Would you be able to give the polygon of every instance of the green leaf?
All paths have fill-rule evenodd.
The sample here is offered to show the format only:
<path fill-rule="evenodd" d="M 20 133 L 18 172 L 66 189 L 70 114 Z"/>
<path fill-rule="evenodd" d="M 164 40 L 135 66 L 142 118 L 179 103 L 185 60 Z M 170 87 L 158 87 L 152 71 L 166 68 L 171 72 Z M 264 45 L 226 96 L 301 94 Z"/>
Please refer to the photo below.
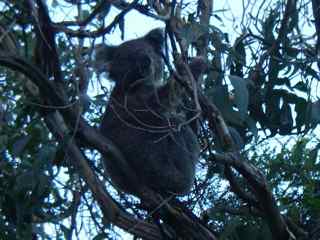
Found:
<path fill-rule="evenodd" d="M 310 118 L 311 123 L 316 124 L 320 123 L 320 100 L 317 101 L 312 103 L 311 104 L 311 120 Z"/>
<path fill-rule="evenodd" d="M 39 151 L 37 155 L 37 162 L 39 166 L 38 167 L 42 169 L 44 166 L 48 166 L 51 167 L 51 163 L 52 163 L 55 157 L 57 149 L 56 150 L 56 146 L 50 145 L 44 145 Z"/>
<path fill-rule="evenodd" d="M 234 110 L 233 111 L 233 106 L 231 100 L 230 102 L 229 96 L 228 89 L 226 85 L 222 85 L 224 86 L 216 86 L 208 91 L 207 90 L 207 95 L 209 96 L 212 101 L 218 108 L 220 110 L 223 117 L 226 121 L 234 125 L 241 126 L 243 125 L 243 120 L 240 115 L 240 113 Z"/>
<path fill-rule="evenodd" d="M 206 179 L 210 179 L 216 174 L 223 174 L 225 167 L 224 169 L 224 165 L 220 164 L 213 164 L 208 166 L 208 170 L 206 175 Z"/>
<path fill-rule="evenodd" d="M 36 180 L 34 179 L 34 175 L 33 171 L 27 171 L 17 177 L 16 182 L 15 188 L 17 192 L 24 192 L 29 191 L 33 189 L 36 183 Z"/>
<path fill-rule="evenodd" d="M 83 20 L 87 18 L 88 18 L 88 17 L 90 14 L 91 13 L 87 10 L 82 10 L 80 16 L 81 14 L 81 20 Z"/>
<path fill-rule="evenodd" d="M 53 8 L 57 8 L 55 7 L 59 6 L 59 4 L 57 0 L 53 0 L 51 6 Z"/>
<path fill-rule="evenodd" d="M 245 46 L 243 40 L 243 35 L 239 37 L 238 37 L 235 42 L 234 47 L 235 53 L 237 54 L 236 57 L 239 62 L 243 65 L 246 65 L 246 57 Z"/>
<path fill-rule="evenodd" d="M 299 82 L 295 85 L 294 85 L 293 89 L 294 88 L 301 91 L 306 92 L 306 93 L 309 92 L 309 88 L 307 84 L 305 82 L 301 81 Z"/>
<path fill-rule="evenodd" d="M 254 121 L 251 117 L 247 116 L 246 121 L 245 121 L 248 127 L 250 132 L 252 133 L 255 138 L 256 141 L 258 137 L 258 129 L 256 125 L 257 124 L 256 121 Z"/>
<path fill-rule="evenodd" d="M 296 48 L 290 47 L 286 47 L 285 50 L 287 55 L 292 58 L 296 58 L 297 56 L 300 52 L 300 50 Z"/>
<path fill-rule="evenodd" d="M 289 104 L 285 102 L 281 108 L 280 117 L 280 121 L 279 134 L 283 135 L 287 135 L 287 134 L 291 133 L 291 131 L 293 127 L 293 120 L 291 108 Z"/>
<path fill-rule="evenodd" d="M 320 147 L 320 144 L 318 144 L 314 149 L 310 150 L 309 156 L 307 157 L 306 162 L 306 167 L 308 167 L 310 169 L 314 169 L 314 165 L 315 165 L 317 160 Z"/>
<path fill-rule="evenodd" d="M 312 67 L 308 66 L 305 68 L 305 73 L 308 77 L 308 75 L 314 78 L 315 79 L 319 80 L 319 77 L 317 71 L 315 71 Z"/>
<path fill-rule="evenodd" d="M 270 12 L 268 16 L 263 23 L 262 26 L 263 35 L 266 42 L 270 42 L 271 43 L 273 42 L 275 38 L 274 37 L 273 31 L 276 25 L 276 23 L 280 15 L 279 6 L 280 8 L 279 3 L 275 8 L 271 9 Z"/>
<path fill-rule="evenodd" d="M 246 81 L 242 78 L 234 75 L 230 75 L 229 78 L 235 90 L 235 103 L 239 109 L 240 117 L 243 121 L 247 115 L 249 99 L 249 95 L 247 85 L 247 81 Z"/>
<path fill-rule="evenodd" d="M 0 151 L 2 151 L 5 147 L 6 149 L 6 146 L 8 142 L 8 135 L 4 134 L 5 135 L 0 135 Z"/>
<path fill-rule="evenodd" d="M 207 32 L 207 27 L 202 25 L 198 23 L 191 23 L 193 24 L 188 24 L 184 25 L 182 29 L 180 31 L 180 36 L 187 42 L 186 44 L 187 46 L 192 43 L 196 42 L 201 36 Z"/>
<path fill-rule="evenodd" d="M 12 152 L 14 156 L 20 156 L 26 147 L 29 142 L 30 142 L 31 138 L 31 136 L 29 135 L 25 136 L 22 136 L 18 138 L 15 142 L 12 147 Z"/>
<path fill-rule="evenodd" d="M 60 224 L 60 228 L 62 231 L 64 235 L 65 239 L 70 239 L 70 237 L 71 229 L 68 228 L 62 224 Z"/>
<path fill-rule="evenodd" d="M 102 240 L 110 238 L 108 237 L 110 236 L 106 233 L 100 233 L 96 235 L 93 239 L 94 240 Z"/>
<path fill-rule="evenodd" d="M 296 118 L 295 119 L 298 132 L 300 131 L 302 126 L 306 124 L 307 113 L 308 103 L 304 100 L 300 101 L 298 101 L 295 105 Z"/>

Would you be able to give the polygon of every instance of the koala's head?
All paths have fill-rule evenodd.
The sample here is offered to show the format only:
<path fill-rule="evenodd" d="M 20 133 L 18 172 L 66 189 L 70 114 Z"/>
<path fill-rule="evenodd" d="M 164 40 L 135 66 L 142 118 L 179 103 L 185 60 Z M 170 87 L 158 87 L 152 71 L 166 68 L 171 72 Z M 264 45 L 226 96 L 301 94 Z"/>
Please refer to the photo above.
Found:
<path fill-rule="evenodd" d="M 114 80 L 116 84 L 128 89 L 133 85 L 140 84 L 153 85 L 158 82 L 159 82 L 162 76 L 163 66 L 161 53 L 162 53 L 164 38 L 162 29 L 154 29 L 143 37 L 125 42 L 117 46 L 108 46 L 104 45 L 99 47 L 96 52 L 96 60 L 106 62 L 107 64 L 106 70 L 109 74 L 110 79 Z"/>

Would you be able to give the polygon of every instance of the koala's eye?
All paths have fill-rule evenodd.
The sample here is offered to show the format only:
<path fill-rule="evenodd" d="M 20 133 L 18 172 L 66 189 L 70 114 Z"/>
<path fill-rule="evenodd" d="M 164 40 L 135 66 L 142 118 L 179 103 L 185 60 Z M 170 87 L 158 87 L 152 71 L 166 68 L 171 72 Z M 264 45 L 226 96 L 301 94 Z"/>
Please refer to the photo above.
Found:
<path fill-rule="evenodd" d="M 140 56 L 140 59 L 137 59 L 137 63 L 139 63 L 140 67 L 146 69 L 149 67 L 150 67 L 151 63 L 152 62 L 150 57 L 148 55 L 147 55 Z"/>
<path fill-rule="evenodd" d="M 137 58 L 135 62 L 136 66 L 136 69 L 138 77 L 139 78 L 143 78 L 148 76 L 148 74 L 149 76 L 152 68 L 153 68 L 152 63 L 153 62 L 151 58 L 147 55 L 140 55 L 138 60 Z"/>
<path fill-rule="evenodd" d="M 145 57 L 141 62 L 141 67 L 146 69 L 150 67 L 151 63 L 151 59 L 149 57 Z"/>

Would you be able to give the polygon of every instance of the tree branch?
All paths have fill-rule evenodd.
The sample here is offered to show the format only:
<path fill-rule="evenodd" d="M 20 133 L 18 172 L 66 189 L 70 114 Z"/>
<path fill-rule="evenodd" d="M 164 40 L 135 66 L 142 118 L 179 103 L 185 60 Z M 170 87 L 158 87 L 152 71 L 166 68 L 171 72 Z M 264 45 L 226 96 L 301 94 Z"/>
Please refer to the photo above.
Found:
<path fill-rule="evenodd" d="M 102 36 L 110 32 L 124 17 L 127 13 L 133 9 L 139 1 L 140 0 L 135 0 L 127 6 L 122 12 L 117 15 L 114 19 L 107 27 L 99 29 L 95 31 L 79 30 L 73 30 L 65 27 L 60 24 L 56 24 L 52 23 L 52 27 L 57 31 L 59 32 L 63 32 L 71 37 L 75 37 L 84 38 L 84 37 L 95 38 Z"/>

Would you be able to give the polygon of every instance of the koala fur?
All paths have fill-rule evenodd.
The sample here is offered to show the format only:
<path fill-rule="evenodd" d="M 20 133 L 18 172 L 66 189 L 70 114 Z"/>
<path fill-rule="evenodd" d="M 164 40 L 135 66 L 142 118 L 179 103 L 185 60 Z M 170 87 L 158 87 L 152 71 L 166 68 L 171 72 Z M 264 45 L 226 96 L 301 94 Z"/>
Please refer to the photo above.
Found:
<path fill-rule="evenodd" d="M 169 83 L 161 86 L 163 66 L 161 54 L 164 39 L 162 30 L 156 28 L 143 37 L 129 41 L 115 47 L 105 47 L 98 52 L 99 58 L 103 57 L 108 63 L 108 70 L 110 78 L 116 83 L 112 92 L 105 111 L 100 128 L 101 133 L 111 140 L 120 150 L 131 168 L 139 179 L 139 183 L 162 194 L 187 194 L 193 183 L 195 172 L 195 166 L 198 159 L 200 150 L 196 134 L 186 122 L 185 114 L 178 114 L 169 102 Z M 106 169 L 114 185 L 125 192 L 137 195 L 137 186 L 133 186 L 122 173 L 130 169 L 119 169 L 114 159 L 105 157 L 104 161 Z"/>

